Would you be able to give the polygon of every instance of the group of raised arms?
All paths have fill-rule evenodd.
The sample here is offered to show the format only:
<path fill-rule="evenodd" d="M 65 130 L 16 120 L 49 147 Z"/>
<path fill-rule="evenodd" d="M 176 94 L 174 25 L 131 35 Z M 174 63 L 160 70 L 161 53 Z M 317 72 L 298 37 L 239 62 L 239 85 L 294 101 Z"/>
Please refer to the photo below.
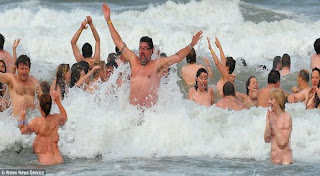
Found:
<path fill-rule="evenodd" d="M 252 75 L 246 83 L 246 94 L 235 91 L 234 84 L 236 77 L 233 73 L 237 62 L 231 57 L 226 57 L 219 40 L 215 37 L 215 45 L 219 50 L 220 60 L 212 48 L 210 38 L 206 38 L 213 61 L 221 75 L 216 87 L 217 95 L 223 97 L 218 101 L 214 102 L 214 89 L 208 85 L 208 78 L 214 77 L 208 57 L 203 59 L 205 66 L 196 63 L 196 52 L 194 48 L 202 36 L 202 30 L 192 36 L 191 41 L 170 57 L 163 53 L 155 53 L 152 38 L 145 36 L 141 37 L 137 54 L 127 47 L 112 23 L 110 7 L 106 4 L 102 4 L 102 11 L 112 39 L 115 45 L 115 53 L 110 53 L 105 61 L 100 61 L 100 38 L 90 15 L 83 21 L 71 40 L 71 46 L 76 62 L 71 66 L 67 64 L 60 64 L 57 69 L 55 78 L 51 85 L 46 80 L 39 83 L 37 79 L 30 75 L 31 61 L 27 55 L 21 55 L 17 58 L 16 49 L 19 45 L 20 39 L 15 40 L 13 44 L 13 58 L 7 51 L 3 50 L 4 36 L 0 35 L 0 74 L 1 92 L 0 111 L 12 106 L 12 116 L 19 117 L 19 127 L 22 134 L 36 133 L 33 149 L 38 156 L 38 161 L 42 164 L 47 165 L 58 164 L 64 162 L 58 147 L 59 136 L 58 131 L 59 126 L 63 126 L 67 120 L 67 114 L 61 102 L 68 93 L 68 88 L 78 87 L 92 93 L 101 87 L 102 83 L 108 81 L 114 70 L 121 66 L 130 66 L 131 76 L 120 72 L 115 85 L 121 86 L 124 80 L 130 81 L 130 91 L 129 98 L 130 104 L 138 107 L 149 108 L 156 104 L 158 99 L 158 91 L 161 78 L 167 75 L 170 70 L 170 66 L 180 62 L 186 57 L 188 64 L 181 69 L 182 77 L 189 89 L 188 99 L 205 106 L 215 105 L 224 109 L 239 110 L 256 106 L 271 107 L 271 111 L 268 111 L 265 135 L 265 142 L 271 142 L 276 154 L 271 160 L 275 163 L 292 163 L 291 150 L 289 141 L 292 127 L 290 115 L 285 112 L 284 105 L 287 97 L 289 103 L 304 101 L 307 108 L 319 108 L 319 98 L 320 92 L 319 88 L 320 62 L 320 40 L 315 41 L 315 49 L 317 53 L 312 58 L 312 72 L 311 76 L 312 82 L 312 87 L 309 86 L 309 73 L 306 69 L 300 71 L 298 77 L 298 87 L 292 88 L 293 93 L 289 95 L 280 89 L 280 75 L 290 74 L 290 57 L 286 53 L 282 58 L 276 57 L 274 61 L 276 66 L 268 75 L 268 86 L 258 89 L 258 80 Z M 95 39 L 95 49 L 88 43 L 83 44 L 81 53 L 76 44 L 83 30 L 87 30 L 89 26 Z M 26 111 L 36 108 L 35 99 L 39 99 L 41 117 L 36 117 L 27 123 L 25 117 Z M 53 99 L 60 112 L 56 114 L 50 114 Z M 158 55 L 157 59 L 150 59 L 153 54 Z M 284 136 L 284 138 L 279 139 L 278 136 Z"/>

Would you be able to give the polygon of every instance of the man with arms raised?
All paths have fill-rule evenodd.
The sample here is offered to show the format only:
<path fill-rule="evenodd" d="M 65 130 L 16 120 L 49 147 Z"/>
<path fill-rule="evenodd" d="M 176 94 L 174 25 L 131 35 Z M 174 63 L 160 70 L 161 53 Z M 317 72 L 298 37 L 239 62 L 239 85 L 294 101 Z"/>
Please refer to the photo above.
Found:
<path fill-rule="evenodd" d="M 12 108 L 13 116 L 18 116 L 21 110 L 26 110 L 30 108 L 34 109 L 35 107 L 35 98 L 36 88 L 38 84 L 38 80 L 32 76 L 29 75 L 31 63 L 30 64 L 30 59 L 29 57 L 25 55 L 20 55 L 22 56 L 19 56 L 15 64 L 17 69 L 17 75 L 10 73 L 0 73 L 0 82 L 8 85 L 9 89 L 10 96 L 12 103 Z"/>
<path fill-rule="evenodd" d="M 320 38 L 318 38 L 314 43 L 314 48 L 316 52 L 316 54 L 314 54 L 311 58 L 311 64 L 310 62 L 311 69 L 314 69 L 315 67 L 320 68 Z"/>
<path fill-rule="evenodd" d="M 103 4 L 103 13 L 115 45 L 119 48 L 125 59 L 129 61 L 131 67 L 130 88 L 130 97 L 129 97 L 131 105 L 138 105 L 144 107 L 150 107 L 157 103 L 158 96 L 157 93 L 160 84 L 160 80 L 162 76 L 163 70 L 176 63 L 180 62 L 191 50 L 197 43 L 201 37 L 202 32 L 200 31 L 196 33 L 193 37 L 192 41 L 189 45 L 177 52 L 177 54 L 169 57 L 162 58 L 151 60 L 151 56 L 153 52 L 153 44 L 152 39 L 146 36 L 140 39 L 139 48 L 139 57 L 134 52 L 127 48 L 125 43 L 122 40 L 120 36 L 114 27 L 110 18 L 110 9 L 107 4 Z"/>
<path fill-rule="evenodd" d="M 269 73 L 268 78 L 268 83 L 266 87 L 259 89 L 257 96 L 257 106 L 268 107 L 269 105 L 268 103 L 270 91 L 275 88 L 279 88 L 280 86 L 280 75 L 279 71 L 273 70 Z"/>

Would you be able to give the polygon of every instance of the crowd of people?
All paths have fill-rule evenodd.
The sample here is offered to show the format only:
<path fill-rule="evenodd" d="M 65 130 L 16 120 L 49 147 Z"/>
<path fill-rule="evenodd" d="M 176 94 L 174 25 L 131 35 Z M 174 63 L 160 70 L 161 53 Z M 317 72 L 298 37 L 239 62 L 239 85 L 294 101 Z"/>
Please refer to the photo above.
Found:
<path fill-rule="evenodd" d="M 226 57 L 220 42 L 216 36 L 215 44 L 219 51 L 220 60 L 214 51 L 209 36 L 207 40 L 213 62 L 222 76 L 216 85 L 217 99 L 215 103 L 214 89 L 208 85 L 208 79 L 214 77 L 208 57 L 203 59 L 204 65 L 196 63 L 196 52 L 194 48 L 202 36 L 202 31 L 197 32 L 192 38 L 190 43 L 172 56 L 167 56 L 163 53 L 156 59 L 151 59 L 154 49 L 152 38 L 145 36 L 141 37 L 137 54 L 127 47 L 113 25 L 111 18 L 111 11 L 107 4 L 103 4 L 102 11 L 115 46 L 115 53 L 110 53 L 105 61 L 100 61 L 100 38 L 90 15 L 83 21 L 71 40 L 71 46 L 76 62 L 71 66 L 67 64 L 60 64 L 57 69 L 55 78 L 51 85 L 46 80 L 39 83 L 36 78 L 30 75 L 31 61 L 27 55 L 21 55 L 17 58 L 16 49 L 19 45 L 20 39 L 15 40 L 13 44 L 13 58 L 7 51 L 3 50 L 4 37 L 0 34 L 0 85 L 1 89 L 0 96 L 0 112 L 11 106 L 13 116 L 19 117 L 19 127 L 22 134 L 36 133 L 37 137 L 34 142 L 34 152 L 38 154 L 38 161 L 42 164 L 48 165 L 61 163 L 63 160 L 57 144 L 59 140 L 58 127 L 64 125 L 67 120 L 67 114 L 61 103 L 67 94 L 69 88 L 78 87 L 90 92 L 97 90 L 102 83 L 108 81 L 114 70 L 123 64 L 130 65 L 131 76 L 120 72 L 116 83 L 120 87 L 124 79 L 131 81 L 129 99 L 131 105 L 146 108 L 151 107 L 157 103 L 158 97 L 157 92 L 160 85 L 160 79 L 168 74 L 171 65 L 181 62 L 186 57 L 187 64 L 181 70 L 183 80 L 189 88 L 188 99 L 200 105 L 209 107 L 214 105 L 223 109 L 228 109 L 236 111 L 258 106 L 271 108 L 267 113 L 265 133 L 264 137 L 266 142 L 272 142 L 271 159 L 273 163 L 282 164 L 292 164 L 292 152 L 290 146 L 290 138 L 292 127 L 291 115 L 285 111 L 285 103 L 305 102 L 306 109 L 320 108 L 320 91 L 319 87 L 320 71 L 320 38 L 315 41 L 314 46 L 316 53 L 311 60 L 311 86 L 309 86 L 309 72 L 305 69 L 301 70 L 297 77 L 297 87 L 293 87 L 291 94 L 283 91 L 280 86 L 280 77 L 290 74 L 291 61 L 288 53 L 274 58 L 273 68 L 269 73 L 266 87 L 258 88 L 258 79 L 251 75 L 246 82 L 246 94 L 236 91 L 234 85 L 236 77 L 233 73 L 237 62 L 231 57 Z M 89 43 L 83 44 L 81 53 L 77 45 L 77 42 L 83 30 L 87 29 L 89 25 L 95 40 L 94 54 L 92 47 Z M 41 117 L 34 118 L 31 122 L 26 123 L 25 114 L 27 110 L 36 108 L 35 99 L 39 98 Z M 50 114 L 53 99 L 61 113 Z"/>

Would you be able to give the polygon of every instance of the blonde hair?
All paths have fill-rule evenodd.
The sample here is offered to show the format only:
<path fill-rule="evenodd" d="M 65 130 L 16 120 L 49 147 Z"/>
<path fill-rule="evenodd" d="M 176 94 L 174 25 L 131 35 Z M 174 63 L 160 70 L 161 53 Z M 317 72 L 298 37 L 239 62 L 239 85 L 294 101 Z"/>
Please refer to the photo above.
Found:
<path fill-rule="evenodd" d="M 101 62 L 96 62 L 95 61 L 94 66 L 99 65 L 100 67 L 100 69 L 98 69 L 93 73 L 93 77 L 96 78 L 104 71 L 105 67 L 105 61 L 99 61 Z"/>
<path fill-rule="evenodd" d="M 270 92 L 270 97 L 274 98 L 277 102 L 278 103 L 279 103 L 281 109 L 284 110 L 285 110 L 285 104 L 286 100 L 285 95 L 282 89 L 278 88 L 274 89 Z"/>

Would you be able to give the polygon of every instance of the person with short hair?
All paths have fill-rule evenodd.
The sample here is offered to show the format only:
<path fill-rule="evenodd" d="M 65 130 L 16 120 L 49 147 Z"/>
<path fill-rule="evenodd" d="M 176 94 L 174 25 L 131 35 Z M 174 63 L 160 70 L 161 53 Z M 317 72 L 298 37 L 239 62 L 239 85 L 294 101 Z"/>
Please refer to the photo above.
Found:
<path fill-rule="evenodd" d="M 207 36 L 208 45 L 214 62 L 221 75 L 221 77 L 219 81 L 218 80 L 216 89 L 220 96 L 223 95 L 223 87 L 225 83 L 229 81 L 234 84 L 235 78 L 236 77 L 233 73 L 234 69 L 235 69 L 236 61 L 231 57 L 225 57 L 223 50 L 219 41 L 217 37 L 215 37 L 215 43 L 220 52 L 221 62 L 219 60 L 211 46 L 210 38 L 208 37 Z"/>
<path fill-rule="evenodd" d="M 109 53 L 108 57 L 107 58 L 107 62 L 114 61 L 115 62 L 117 56 L 116 53 Z"/>
<path fill-rule="evenodd" d="M 255 76 L 250 76 L 247 81 L 246 84 L 246 94 L 238 92 L 235 93 L 236 98 L 240 100 L 246 107 L 246 108 L 250 108 L 256 106 L 257 104 L 257 100 L 258 86 L 258 82 Z"/>
<path fill-rule="evenodd" d="M 71 45 L 72 47 L 73 53 L 77 62 L 84 61 L 86 61 L 89 65 L 90 69 L 92 68 L 94 63 L 100 61 L 100 39 L 99 35 L 94 26 L 92 20 L 91 16 L 87 16 L 85 20 L 82 22 L 80 27 L 76 32 L 73 37 L 71 41 Z M 89 24 L 95 40 L 96 41 L 95 46 L 95 51 L 93 56 L 92 57 L 93 52 L 92 51 L 92 47 L 89 43 L 85 43 L 82 48 L 82 55 L 77 45 L 77 42 L 81 34 L 84 29 L 87 29 L 87 24 Z"/>
<path fill-rule="evenodd" d="M 275 70 L 280 71 L 282 68 L 282 61 L 280 56 L 276 56 L 276 58 L 275 56 L 273 62 L 273 66 L 272 70 Z"/>
<path fill-rule="evenodd" d="M 297 77 L 297 79 L 298 89 L 297 87 L 293 87 L 292 90 L 292 95 L 291 93 L 288 97 L 288 102 L 291 103 L 302 102 L 307 103 L 305 102 L 308 98 L 308 95 L 311 89 L 309 86 L 309 73 L 307 70 L 303 69 L 301 69 Z"/>
<path fill-rule="evenodd" d="M 47 93 L 42 94 L 39 99 L 40 103 L 40 108 L 41 117 L 37 117 L 33 119 L 27 124 L 25 116 L 25 111 L 20 112 L 19 127 L 22 134 L 28 134 L 35 133 L 36 135 L 33 145 L 33 150 L 38 156 L 38 162 L 43 165 L 53 165 L 63 163 L 63 158 L 59 150 L 58 144 L 59 140 L 59 136 L 58 131 L 59 127 L 64 125 L 67 120 L 67 114 L 60 100 L 58 92 L 53 92 L 53 99 L 56 103 L 59 109 L 60 113 L 50 114 L 52 104 L 52 100 L 51 96 Z"/>
<path fill-rule="evenodd" d="M 320 108 L 320 100 L 319 102 L 320 96 L 320 69 L 318 69 L 317 67 L 313 69 L 311 75 L 311 81 L 312 85 L 311 89 L 308 94 L 308 97 L 306 101 L 306 109 Z"/>
<path fill-rule="evenodd" d="M 102 6 L 102 10 L 114 43 L 120 50 L 124 57 L 130 64 L 131 69 L 130 86 L 130 91 L 129 100 L 131 105 L 138 106 L 141 108 L 147 108 L 151 107 L 157 103 L 158 99 L 158 94 L 157 94 L 160 84 L 160 80 L 163 74 L 163 70 L 174 64 L 179 62 L 183 60 L 184 58 L 198 42 L 202 35 L 202 31 L 197 32 L 193 37 L 191 43 L 176 53 L 176 54 L 169 57 L 152 60 L 151 57 L 154 51 L 154 48 L 152 38 L 145 36 L 141 37 L 139 44 L 139 56 L 136 55 L 132 50 L 128 49 L 126 45 L 122 40 L 120 36 L 114 27 L 110 17 L 111 14 L 110 9 L 107 4 L 104 3 Z"/>
<path fill-rule="evenodd" d="M 272 69 L 268 75 L 268 82 L 267 86 L 258 90 L 257 99 L 257 106 L 268 107 L 268 101 L 269 95 L 272 89 L 281 87 L 280 86 L 280 75 L 279 71 L 273 70 Z"/>
<path fill-rule="evenodd" d="M 197 71 L 201 68 L 206 68 L 201 64 L 197 64 L 196 61 L 196 52 L 194 48 L 190 51 L 186 57 L 187 65 L 186 65 L 181 68 L 182 76 L 183 79 L 186 84 L 190 87 L 194 85 L 196 79 L 195 79 Z M 209 64 L 209 59 L 205 57 L 204 59 L 203 57 L 203 62 L 204 62 L 208 71 L 208 77 L 212 78 L 213 76 L 211 68 Z"/>
<path fill-rule="evenodd" d="M 245 109 L 245 105 L 238 99 L 235 96 L 235 91 L 233 83 L 232 83 L 229 81 L 228 81 L 224 84 L 223 89 L 223 98 L 219 100 L 216 104 L 216 106 L 221 108 L 224 109 L 228 109 L 238 111 Z"/>
<path fill-rule="evenodd" d="M 314 45 L 314 49 L 316 53 L 312 55 L 310 63 L 311 69 L 313 69 L 317 67 L 318 68 L 320 68 L 320 38 L 319 38 L 315 40 Z"/>
<path fill-rule="evenodd" d="M 29 76 L 31 64 L 30 59 L 29 57 L 25 55 L 20 55 L 22 56 L 19 56 L 15 64 L 17 69 L 17 75 L 10 73 L 1 73 L 0 71 L 0 82 L 4 84 L 8 85 L 9 89 L 10 96 L 12 104 L 12 110 L 13 116 L 18 116 L 20 111 L 22 110 L 35 109 L 35 99 L 36 91 L 38 94 L 39 90 L 37 89 L 38 85 L 38 80 L 34 77 L 30 75 Z"/>
<path fill-rule="evenodd" d="M 124 57 L 124 56 L 117 46 L 115 47 L 116 55 L 116 59 L 115 60 L 118 66 L 121 66 L 119 65 L 123 64 L 127 63 L 127 61 Z"/>
<path fill-rule="evenodd" d="M 197 104 L 202 105 L 209 107 L 213 105 L 214 103 L 214 93 L 212 87 L 208 86 L 208 72 L 203 68 L 199 68 L 196 74 L 196 78 L 194 87 L 191 87 L 189 90 L 188 95 L 188 99 L 196 102 Z"/>
<path fill-rule="evenodd" d="M 0 60 L 3 60 L 5 63 L 7 67 L 7 72 L 11 73 L 12 67 L 13 67 L 15 63 L 12 60 L 11 54 L 5 50 L 4 49 L 5 38 L 1 33 L 0 35 Z"/>
<path fill-rule="evenodd" d="M 292 119 L 289 113 L 285 111 L 285 94 L 281 89 L 277 88 L 278 89 L 273 89 L 270 93 L 269 99 L 268 103 L 272 110 L 268 110 L 266 118 L 266 123 L 264 135 L 264 139 L 266 143 L 271 143 L 271 159 L 272 163 L 277 164 L 286 164 L 284 165 L 292 164 L 293 161 L 292 156 L 292 150 L 290 145 L 290 141 L 292 129 Z"/>
<path fill-rule="evenodd" d="M 282 69 L 279 71 L 281 76 L 284 76 L 290 74 L 291 62 L 290 56 L 287 54 L 285 54 L 283 55 L 281 61 L 282 59 Z"/>

